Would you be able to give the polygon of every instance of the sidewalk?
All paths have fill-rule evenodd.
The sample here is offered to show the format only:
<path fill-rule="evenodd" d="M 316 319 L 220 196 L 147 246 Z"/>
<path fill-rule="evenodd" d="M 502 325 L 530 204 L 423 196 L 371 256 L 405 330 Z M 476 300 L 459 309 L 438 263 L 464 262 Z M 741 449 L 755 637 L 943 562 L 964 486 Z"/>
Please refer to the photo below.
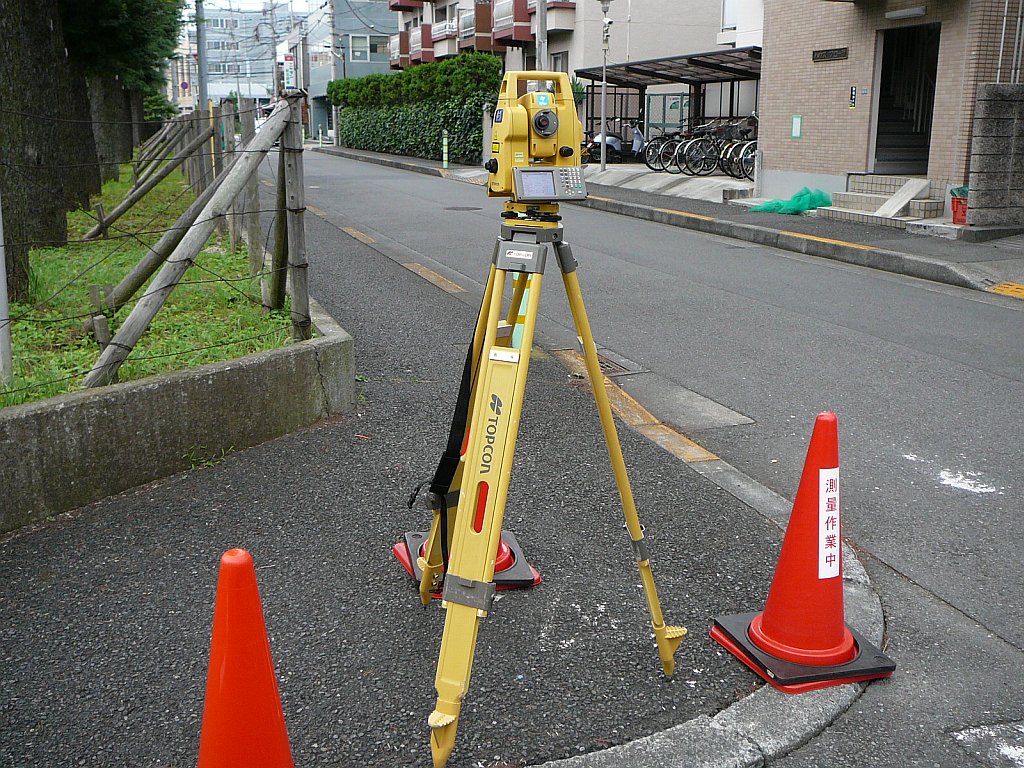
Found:
<path fill-rule="evenodd" d="M 1024 298 L 1024 235 L 980 243 L 916 234 L 892 228 L 806 216 L 751 212 L 746 206 L 713 202 L 635 188 L 601 183 L 623 177 L 620 168 L 610 168 L 603 173 L 595 166 L 586 166 L 589 198 L 583 205 L 597 209 L 825 258 L 952 285 Z M 483 185 L 488 174 L 481 168 L 454 165 L 442 170 L 440 162 L 325 146 L 318 151 Z M 639 165 L 629 167 L 637 173 L 666 178 Z M 684 177 L 675 187 L 684 189 Z"/>

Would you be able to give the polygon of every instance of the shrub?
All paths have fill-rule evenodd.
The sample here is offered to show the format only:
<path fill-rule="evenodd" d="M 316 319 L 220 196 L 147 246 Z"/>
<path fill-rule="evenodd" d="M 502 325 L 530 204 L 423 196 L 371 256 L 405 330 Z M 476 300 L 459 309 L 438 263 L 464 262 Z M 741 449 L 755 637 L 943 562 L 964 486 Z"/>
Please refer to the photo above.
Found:
<path fill-rule="evenodd" d="M 495 102 L 502 78 L 502 61 L 494 55 L 473 52 L 438 62 L 420 65 L 394 74 L 374 74 L 363 77 L 332 81 L 328 87 L 328 95 L 332 102 L 345 107 L 339 117 L 340 140 L 347 147 L 436 159 L 442 156 L 442 130 L 449 131 L 449 158 L 454 162 L 475 163 L 481 160 L 482 125 L 481 120 L 484 104 Z"/>
<path fill-rule="evenodd" d="M 481 160 L 482 140 L 482 111 L 486 103 L 493 103 L 494 95 L 479 93 L 465 99 L 375 107 L 349 107 L 341 111 L 339 122 L 341 142 L 347 147 L 441 160 L 443 129 L 449 131 L 449 159 L 453 162 L 475 164 Z"/>

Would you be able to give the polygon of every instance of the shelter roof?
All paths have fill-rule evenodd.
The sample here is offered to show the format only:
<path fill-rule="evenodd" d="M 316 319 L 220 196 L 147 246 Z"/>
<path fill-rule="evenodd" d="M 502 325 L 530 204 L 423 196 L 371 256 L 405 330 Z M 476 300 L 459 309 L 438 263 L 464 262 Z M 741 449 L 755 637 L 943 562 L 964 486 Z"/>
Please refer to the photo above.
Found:
<path fill-rule="evenodd" d="M 740 48 L 724 49 L 708 52 L 679 55 L 626 63 L 606 65 L 607 82 L 614 86 L 641 88 L 662 84 L 681 83 L 692 85 L 759 79 L 761 67 L 761 46 L 748 46 Z M 603 69 L 599 66 L 577 69 L 575 73 L 577 77 L 600 82 Z"/>

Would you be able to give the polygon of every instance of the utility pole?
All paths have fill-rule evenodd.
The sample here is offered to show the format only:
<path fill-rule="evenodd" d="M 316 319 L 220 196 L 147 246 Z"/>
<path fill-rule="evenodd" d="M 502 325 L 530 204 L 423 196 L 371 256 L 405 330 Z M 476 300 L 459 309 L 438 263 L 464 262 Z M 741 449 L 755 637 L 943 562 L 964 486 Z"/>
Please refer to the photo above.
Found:
<path fill-rule="evenodd" d="M 547 0 L 536 0 L 537 38 L 536 44 L 537 52 L 537 59 L 536 66 L 538 70 L 545 71 L 549 71 L 548 46 L 547 11 Z"/>
<path fill-rule="evenodd" d="M 271 30 L 271 69 L 273 81 L 273 90 L 275 103 L 280 97 L 281 91 L 277 69 L 277 50 L 278 44 L 276 14 L 276 5 L 272 3 L 266 3 L 263 12 L 265 16 L 269 8 L 270 18 L 269 26 Z"/>
<path fill-rule="evenodd" d="M 328 0 L 328 5 L 330 17 L 330 75 L 331 81 L 337 80 L 337 54 L 336 9 L 336 0 Z M 331 121 L 334 133 L 333 142 L 335 146 L 340 146 L 340 133 L 338 123 L 339 111 L 332 98 L 331 103 Z"/>
<path fill-rule="evenodd" d="M 8 298 L 6 251 L 4 237 L 2 207 L 2 199 L 0 199 L 0 382 L 5 384 L 10 382 L 13 376 L 12 350 L 10 310 Z"/>
<path fill-rule="evenodd" d="M 204 10 L 204 0 L 195 0 L 196 8 L 195 20 L 196 24 L 197 58 L 198 102 L 197 110 L 208 110 L 208 76 L 206 42 L 206 32 L 205 28 L 206 22 Z"/>

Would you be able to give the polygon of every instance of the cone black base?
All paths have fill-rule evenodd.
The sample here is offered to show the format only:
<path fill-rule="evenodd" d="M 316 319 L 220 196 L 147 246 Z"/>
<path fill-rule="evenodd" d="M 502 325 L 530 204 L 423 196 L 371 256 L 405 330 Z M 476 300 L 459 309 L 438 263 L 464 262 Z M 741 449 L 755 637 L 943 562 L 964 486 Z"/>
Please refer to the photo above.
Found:
<path fill-rule="evenodd" d="M 494 582 L 498 590 L 533 587 L 541 583 L 541 576 L 528 562 L 514 534 L 504 529 L 501 534 L 502 540 L 509 549 L 513 558 L 513 565 L 494 574 Z M 416 561 L 429 536 L 429 532 L 408 532 L 403 540 L 394 545 L 393 552 L 406 571 L 418 582 L 423 574 Z"/>
<path fill-rule="evenodd" d="M 765 652 L 752 642 L 748 634 L 750 623 L 758 612 L 717 617 L 710 636 L 728 650 L 757 674 L 777 689 L 787 693 L 799 693 L 854 682 L 859 682 L 891 676 L 895 669 L 895 663 L 854 629 L 849 628 L 855 640 L 858 652 L 852 661 L 841 665 L 827 666 L 803 665 L 775 657 Z"/>

